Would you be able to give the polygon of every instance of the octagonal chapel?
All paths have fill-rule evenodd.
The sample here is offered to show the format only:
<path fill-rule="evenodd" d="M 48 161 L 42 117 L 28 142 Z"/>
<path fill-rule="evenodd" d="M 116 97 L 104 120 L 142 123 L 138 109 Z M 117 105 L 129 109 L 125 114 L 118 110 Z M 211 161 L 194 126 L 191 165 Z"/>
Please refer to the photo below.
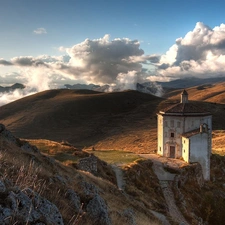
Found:
<path fill-rule="evenodd" d="M 205 180 L 210 180 L 210 163 L 212 131 L 212 116 L 210 112 L 208 112 L 192 103 L 188 101 L 188 94 L 184 89 L 181 94 L 181 98 L 180 103 L 170 106 L 162 110 L 157 114 L 158 118 L 158 146 L 157 153 L 162 156 L 166 157 L 183 159 L 185 161 L 189 163 L 198 162 L 202 167 L 203 175 Z"/>

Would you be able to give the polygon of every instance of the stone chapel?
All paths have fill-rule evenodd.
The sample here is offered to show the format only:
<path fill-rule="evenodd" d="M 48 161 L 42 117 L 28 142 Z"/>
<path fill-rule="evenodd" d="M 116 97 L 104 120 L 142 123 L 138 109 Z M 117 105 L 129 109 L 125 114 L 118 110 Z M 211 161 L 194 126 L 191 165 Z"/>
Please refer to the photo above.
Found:
<path fill-rule="evenodd" d="M 162 110 L 157 114 L 158 118 L 158 146 L 157 153 L 162 156 L 166 157 L 175 158 L 181 158 L 188 163 L 192 163 L 196 162 L 200 163 L 203 172 L 203 176 L 205 180 L 210 180 L 210 163 L 212 131 L 212 116 L 210 112 L 208 112 L 192 103 L 188 101 L 188 94 L 185 89 L 181 94 L 181 98 L 180 103 L 175 104 L 166 108 Z"/>

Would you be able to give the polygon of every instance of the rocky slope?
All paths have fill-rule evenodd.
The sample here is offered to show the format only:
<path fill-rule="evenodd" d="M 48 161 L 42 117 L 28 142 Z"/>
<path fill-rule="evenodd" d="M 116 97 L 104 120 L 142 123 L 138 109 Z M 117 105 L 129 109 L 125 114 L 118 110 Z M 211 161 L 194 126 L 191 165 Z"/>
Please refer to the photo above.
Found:
<path fill-rule="evenodd" d="M 225 157 L 217 155 L 211 155 L 211 180 L 206 183 L 203 179 L 201 168 L 199 164 L 186 164 L 180 160 L 172 160 L 161 157 L 145 158 L 119 168 L 120 181 L 116 180 L 116 175 L 110 165 L 87 153 L 79 150 L 74 150 L 81 159 L 76 163 L 65 166 L 43 154 L 34 146 L 13 136 L 4 126 L 0 124 L 0 224 L 37 224 L 41 225 L 60 224 L 72 225 L 77 224 L 115 225 L 119 224 L 130 225 L 188 224 L 199 225 L 224 225 L 225 191 Z M 121 178 L 123 182 L 121 187 Z"/>
<path fill-rule="evenodd" d="M 1 124 L 0 129 L 0 221 L 4 221 L 5 224 L 44 224 L 48 225 L 57 224 L 65 224 L 69 225 L 76 224 L 95 224 L 101 225 L 122 224 L 129 225 L 133 221 L 140 221 L 132 224 L 145 224 L 150 222 L 157 224 L 158 219 L 151 214 L 139 207 L 142 204 L 132 198 L 133 197 L 122 192 L 118 189 L 114 172 L 110 166 L 93 156 L 88 157 L 88 153 L 79 153 L 81 158 L 76 165 L 64 166 L 56 161 L 40 153 L 38 149 L 30 144 L 15 137 Z"/>

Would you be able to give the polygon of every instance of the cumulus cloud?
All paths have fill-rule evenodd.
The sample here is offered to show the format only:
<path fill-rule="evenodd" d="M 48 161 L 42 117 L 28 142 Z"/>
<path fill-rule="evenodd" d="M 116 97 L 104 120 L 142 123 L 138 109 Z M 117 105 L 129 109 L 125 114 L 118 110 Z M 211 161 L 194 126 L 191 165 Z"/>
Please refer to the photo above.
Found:
<path fill-rule="evenodd" d="M 40 68 L 31 70 L 27 68 L 22 71 L 21 70 L 20 78 L 18 79 L 22 80 L 25 87 L 24 89 L 17 89 L 13 91 L 6 93 L 0 93 L 0 106 L 16 100 L 23 97 L 42 91 L 47 90 L 52 88 L 51 84 L 52 82 L 51 78 L 47 75 L 48 72 L 44 67 L 41 71 Z"/>
<path fill-rule="evenodd" d="M 124 90 L 129 89 L 135 90 L 136 89 L 136 85 L 138 81 L 138 76 L 136 71 L 129 71 L 126 73 L 119 73 L 116 79 L 117 79 L 117 81 L 116 88 L 120 90 Z"/>
<path fill-rule="evenodd" d="M 67 53 L 71 58 L 66 68 L 62 68 L 68 73 L 69 73 L 75 77 L 82 76 L 90 82 L 99 83 L 116 84 L 118 73 L 127 73 L 130 71 L 142 72 L 142 65 L 139 61 L 146 61 L 146 59 L 140 59 L 144 55 L 144 51 L 140 47 L 140 43 L 136 40 L 131 40 L 126 38 L 120 39 L 109 40 L 109 35 L 106 35 L 102 38 L 93 40 L 87 39 L 83 42 L 79 44 L 73 46 L 67 49 Z"/>
<path fill-rule="evenodd" d="M 108 84 L 114 89 L 136 89 L 136 82 L 155 81 L 166 81 L 190 76 L 203 77 L 201 78 L 221 75 L 225 76 L 225 24 L 212 28 L 200 22 L 198 22 L 192 31 L 190 31 L 183 37 L 177 38 L 174 45 L 170 47 L 164 55 L 146 55 L 141 47 L 139 40 L 131 40 L 128 38 L 118 38 L 111 40 L 109 35 L 93 40 L 87 39 L 80 43 L 70 47 L 60 47 L 59 51 L 65 55 L 55 56 L 42 55 L 37 57 L 29 56 L 18 56 L 8 60 L 0 59 L 0 66 L 14 66 L 20 69 L 24 79 L 28 80 L 27 76 L 33 77 L 32 86 L 36 83 L 41 86 L 41 82 L 48 84 L 50 80 L 54 85 L 63 84 L 64 80 L 76 83 L 76 82 L 101 84 Z M 40 90 L 48 89 L 49 85 L 44 85 Z"/>
<path fill-rule="evenodd" d="M 158 63 L 160 58 L 158 55 L 145 55 L 143 50 L 140 48 L 140 44 L 138 40 L 131 40 L 127 38 L 118 38 L 111 41 L 109 35 L 106 35 L 102 38 L 92 40 L 88 39 L 69 48 L 59 47 L 68 53 L 59 57 L 43 55 L 38 57 L 26 56 L 15 57 L 8 61 L 1 59 L 0 64 L 9 66 L 12 65 L 22 68 L 22 67 L 37 68 L 48 68 L 52 74 L 59 74 L 67 78 L 77 80 L 82 80 L 87 83 L 105 84 L 114 85 L 118 82 L 117 76 L 120 74 L 127 74 L 131 71 L 135 71 L 138 77 L 144 79 L 147 73 L 147 71 L 143 68 L 143 64 L 147 64 Z"/>
<path fill-rule="evenodd" d="M 51 88 L 49 84 L 53 84 L 55 87 L 60 86 L 66 81 L 87 83 L 106 84 L 117 90 L 132 89 L 136 89 L 136 83 L 144 80 L 148 71 L 143 68 L 142 64 L 149 64 L 159 62 L 159 55 L 144 55 L 144 51 L 140 47 L 140 43 L 136 40 L 131 40 L 126 38 L 110 40 L 109 35 L 106 35 L 102 38 L 92 40 L 87 39 L 82 42 L 71 47 L 70 48 L 60 47 L 60 50 L 66 52 L 66 55 L 56 56 L 41 55 L 37 57 L 29 56 L 21 56 L 15 57 L 9 60 L 0 59 L 0 65 L 5 66 L 13 66 L 20 69 L 19 75 L 20 73 L 19 81 L 20 81 L 27 86 L 24 90 L 2 96 L 0 102 L 6 102 L 6 99 L 12 100 L 33 93 Z"/>
<path fill-rule="evenodd" d="M 38 70 L 47 79 L 53 80 L 62 84 L 63 80 L 86 83 L 107 84 L 113 87 L 118 86 L 126 88 L 134 87 L 134 82 L 157 81 L 176 79 L 189 76 L 206 77 L 225 75 L 225 24 L 212 28 L 200 22 L 198 22 L 192 31 L 187 32 L 185 36 L 176 39 L 175 44 L 171 46 L 165 54 L 161 56 L 155 54 L 147 56 L 141 48 L 139 40 L 131 40 L 128 38 L 118 38 L 111 40 L 108 34 L 101 38 L 92 40 L 87 39 L 80 43 L 70 47 L 61 46 L 58 51 L 64 54 L 60 56 L 54 56 L 42 55 L 37 57 L 29 56 L 18 56 L 8 60 L 0 58 L 0 66 L 14 66 L 20 69 L 23 76 L 27 79 L 24 71 L 30 70 L 29 76 L 33 76 L 32 71 L 36 74 Z M 36 33 L 47 32 L 44 28 L 35 30 Z"/>
<path fill-rule="evenodd" d="M 39 34 L 38 35 L 42 34 L 46 34 L 47 32 L 45 28 L 38 28 L 32 32 L 35 34 Z"/>
<path fill-rule="evenodd" d="M 220 75 L 225 76 L 225 24 L 220 24 L 222 25 L 214 27 L 213 29 L 201 22 L 198 22 L 193 30 L 189 32 L 182 38 L 178 38 L 173 46 L 172 45 L 165 55 L 162 55 L 160 60 L 158 64 L 158 73 L 164 76 L 178 79 L 182 77 L 193 76 L 203 78 Z"/>
<path fill-rule="evenodd" d="M 48 63 L 47 65 L 44 61 L 37 58 L 36 59 L 31 56 L 26 56 L 28 57 L 16 57 L 11 59 L 12 64 L 15 65 L 25 67 L 34 67 L 43 66 L 48 67 Z"/>
<path fill-rule="evenodd" d="M 14 65 L 12 63 L 3 59 L 0 59 L 0 65 L 9 66 L 10 65 Z"/>

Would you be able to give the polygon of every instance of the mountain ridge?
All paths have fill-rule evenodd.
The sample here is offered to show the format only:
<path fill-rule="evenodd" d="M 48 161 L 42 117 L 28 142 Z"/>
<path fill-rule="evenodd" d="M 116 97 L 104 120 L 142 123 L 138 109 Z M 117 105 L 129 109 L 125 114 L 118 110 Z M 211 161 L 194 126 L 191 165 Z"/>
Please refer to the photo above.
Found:
<path fill-rule="evenodd" d="M 46 91 L 32 95 L 0 107 L 0 121 L 3 123 L 16 135 L 23 138 L 44 138 L 59 141 L 66 140 L 79 147 L 90 147 L 94 145 L 98 148 L 115 149 L 122 143 L 123 148 L 128 150 L 132 146 L 143 150 L 144 146 L 141 147 L 141 141 L 138 137 L 142 132 L 143 125 L 150 129 L 155 129 L 155 122 L 151 124 L 151 120 L 155 121 L 156 108 L 158 104 L 162 99 L 158 97 L 151 95 L 134 91 L 115 92 L 109 93 L 96 92 L 88 90 L 73 90 L 59 89 Z M 147 143 L 149 136 L 148 132 L 145 128 L 144 137 Z M 152 151 L 153 146 L 148 146 L 148 150 Z M 128 140 L 132 135 L 132 141 Z"/>

